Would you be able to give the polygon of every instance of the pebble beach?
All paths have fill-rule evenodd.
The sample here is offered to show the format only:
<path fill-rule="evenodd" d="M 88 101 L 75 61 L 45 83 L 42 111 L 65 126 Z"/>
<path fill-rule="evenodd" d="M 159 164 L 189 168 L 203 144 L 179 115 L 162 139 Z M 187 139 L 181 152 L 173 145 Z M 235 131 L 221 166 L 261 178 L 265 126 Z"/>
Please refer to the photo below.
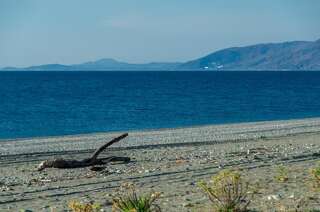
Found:
<path fill-rule="evenodd" d="M 208 199 L 199 188 L 197 184 L 200 180 L 208 180 L 223 169 L 238 169 L 244 177 L 260 188 L 249 207 L 258 211 L 278 211 L 279 207 L 292 207 L 299 199 L 304 198 L 305 207 L 319 209 L 320 201 L 320 193 L 311 187 L 310 169 L 316 166 L 320 158 L 320 118 L 305 119 L 202 126 L 195 127 L 140 131 L 129 131 L 129 136 L 105 151 L 102 156 L 123 156 L 132 158 L 130 163 L 111 163 L 105 166 L 102 171 L 93 171 L 88 168 L 66 169 L 49 169 L 39 172 L 35 169 L 41 161 L 58 157 L 80 160 L 89 157 L 95 149 L 124 132 L 101 133 L 55 137 L 0 140 L 0 211 L 18 211 L 22 209 L 34 211 L 68 211 L 68 202 L 75 200 L 86 202 L 97 202 L 102 205 L 105 211 L 111 211 L 112 200 L 113 196 L 121 192 L 121 185 L 128 183 L 134 184 L 141 193 L 156 191 L 162 193 L 157 203 L 165 211 L 209 211 L 210 203 Z M 288 181 L 279 183 L 275 180 L 279 166 L 284 166 L 289 173 Z"/>

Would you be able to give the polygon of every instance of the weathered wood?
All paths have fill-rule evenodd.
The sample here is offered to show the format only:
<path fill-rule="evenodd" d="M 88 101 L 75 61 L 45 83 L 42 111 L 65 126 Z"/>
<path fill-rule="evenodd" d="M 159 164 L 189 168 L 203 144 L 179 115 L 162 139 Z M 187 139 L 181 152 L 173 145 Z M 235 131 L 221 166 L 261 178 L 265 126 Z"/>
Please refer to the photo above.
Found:
<path fill-rule="evenodd" d="M 123 134 L 120 136 L 116 138 L 115 138 L 99 148 L 94 152 L 90 159 L 91 161 L 95 161 L 100 153 L 106 149 L 106 148 L 119 141 L 123 139 L 128 136 L 128 133 L 124 133 L 126 134 Z"/>
<path fill-rule="evenodd" d="M 99 154 L 101 154 L 106 148 L 123 139 L 128 136 L 128 132 L 120 136 L 113 139 L 97 149 L 90 158 L 78 161 L 79 160 L 68 160 L 61 158 L 57 158 L 49 160 L 46 160 L 40 163 L 38 167 L 38 171 L 41 171 L 47 168 L 78 168 L 91 166 L 98 165 L 102 165 L 112 161 L 121 161 L 126 162 L 130 161 L 130 158 L 126 157 L 116 157 L 114 156 L 106 158 L 98 159 Z"/>

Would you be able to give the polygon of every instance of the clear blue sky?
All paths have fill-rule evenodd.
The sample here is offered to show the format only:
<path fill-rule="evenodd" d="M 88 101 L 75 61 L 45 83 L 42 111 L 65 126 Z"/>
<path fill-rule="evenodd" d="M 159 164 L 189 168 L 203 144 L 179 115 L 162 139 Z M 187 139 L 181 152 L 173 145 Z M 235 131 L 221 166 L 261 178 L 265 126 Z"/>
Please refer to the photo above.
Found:
<path fill-rule="evenodd" d="M 233 46 L 240 46 L 264 42 L 278 42 L 290 40 L 315 40 L 320 38 L 320 0 L 314 0 L 0 0 L 0 67 L 9 66 L 26 66 L 38 64 L 53 63 L 71 64 L 104 58 L 113 58 L 123 61 L 138 63 L 156 61 L 184 61 L 196 58 L 222 48 Z"/>

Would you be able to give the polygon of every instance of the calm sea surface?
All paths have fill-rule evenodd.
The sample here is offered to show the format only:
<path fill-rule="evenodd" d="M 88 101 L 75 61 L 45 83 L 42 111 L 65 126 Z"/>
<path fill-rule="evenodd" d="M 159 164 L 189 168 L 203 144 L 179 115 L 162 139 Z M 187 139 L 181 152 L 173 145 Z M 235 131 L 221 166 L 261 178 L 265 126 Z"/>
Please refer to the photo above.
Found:
<path fill-rule="evenodd" d="M 315 117 L 320 117 L 320 72 L 31 72 L 0 72 L 0 139 L 11 138 L 61 135 L 124 130 L 181 127 L 185 126 L 284 119 Z"/>

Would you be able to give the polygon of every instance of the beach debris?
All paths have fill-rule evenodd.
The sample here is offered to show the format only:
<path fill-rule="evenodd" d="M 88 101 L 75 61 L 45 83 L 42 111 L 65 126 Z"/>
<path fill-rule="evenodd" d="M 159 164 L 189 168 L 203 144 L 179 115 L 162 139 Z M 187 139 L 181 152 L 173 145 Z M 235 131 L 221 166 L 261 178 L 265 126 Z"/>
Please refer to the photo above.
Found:
<path fill-rule="evenodd" d="M 119 161 L 124 162 L 129 162 L 131 158 L 127 157 L 119 157 L 113 156 L 105 158 L 98 159 L 99 154 L 103 152 L 106 148 L 123 139 L 128 136 L 128 133 L 125 133 L 115 138 L 103 145 L 96 150 L 91 157 L 83 160 L 69 160 L 61 158 L 58 158 L 46 160 L 41 162 L 38 166 L 38 171 L 41 171 L 47 168 L 60 168 L 64 169 L 69 168 L 75 168 L 88 167 L 98 165 L 103 165 L 109 162 Z"/>

